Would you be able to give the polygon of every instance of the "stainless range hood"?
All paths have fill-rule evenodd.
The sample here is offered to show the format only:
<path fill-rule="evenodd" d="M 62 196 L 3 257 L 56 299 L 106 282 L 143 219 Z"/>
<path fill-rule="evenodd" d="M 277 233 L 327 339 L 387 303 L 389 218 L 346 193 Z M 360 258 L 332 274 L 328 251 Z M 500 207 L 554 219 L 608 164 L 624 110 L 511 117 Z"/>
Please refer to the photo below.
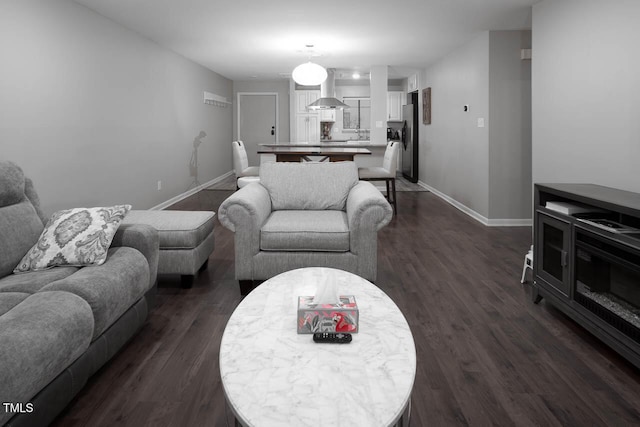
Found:
<path fill-rule="evenodd" d="M 349 108 L 349 106 L 335 98 L 335 69 L 327 69 L 327 78 L 321 85 L 321 97 L 316 101 L 306 106 L 310 109 L 314 110 L 337 109 Z"/>

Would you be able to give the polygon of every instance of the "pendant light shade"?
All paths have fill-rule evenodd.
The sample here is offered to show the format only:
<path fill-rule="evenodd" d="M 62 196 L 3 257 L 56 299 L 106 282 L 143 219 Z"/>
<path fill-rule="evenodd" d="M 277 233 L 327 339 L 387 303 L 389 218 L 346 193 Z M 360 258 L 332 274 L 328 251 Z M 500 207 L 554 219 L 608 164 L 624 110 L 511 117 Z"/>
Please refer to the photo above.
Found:
<path fill-rule="evenodd" d="M 307 62 L 298 66 L 293 70 L 292 75 L 293 80 L 297 83 L 304 86 L 314 86 L 319 85 L 325 81 L 327 77 L 327 71 L 321 66 L 311 62 Z"/>

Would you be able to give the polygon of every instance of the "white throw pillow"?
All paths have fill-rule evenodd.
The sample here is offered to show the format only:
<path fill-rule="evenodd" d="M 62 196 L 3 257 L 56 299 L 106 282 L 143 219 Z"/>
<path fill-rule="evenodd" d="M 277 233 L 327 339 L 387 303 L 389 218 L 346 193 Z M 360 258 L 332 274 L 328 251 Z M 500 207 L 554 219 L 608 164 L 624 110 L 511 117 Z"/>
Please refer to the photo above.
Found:
<path fill-rule="evenodd" d="M 81 266 L 100 265 L 105 262 L 108 250 L 115 234 L 121 222 L 130 209 L 132 205 L 119 205 L 111 207 L 79 208 L 59 211 L 55 213 L 48 222 L 39 238 L 38 242 L 29 250 L 14 270 L 14 273 L 43 270 L 58 266 Z"/>

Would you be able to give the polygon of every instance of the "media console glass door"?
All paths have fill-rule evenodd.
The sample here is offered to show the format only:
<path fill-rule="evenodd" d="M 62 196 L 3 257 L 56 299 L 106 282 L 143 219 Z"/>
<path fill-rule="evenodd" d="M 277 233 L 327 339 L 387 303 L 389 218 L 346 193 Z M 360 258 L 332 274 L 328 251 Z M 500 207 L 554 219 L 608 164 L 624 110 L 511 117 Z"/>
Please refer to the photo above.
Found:
<path fill-rule="evenodd" d="M 539 244 L 536 249 L 537 274 L 556 290 L 566 297 L 569 297 L 570 293 L 569 262 L 571 238 L 571 231 L 570 224 L 544 214 L 539 212 L 538 215 L 538 240 Z"/>

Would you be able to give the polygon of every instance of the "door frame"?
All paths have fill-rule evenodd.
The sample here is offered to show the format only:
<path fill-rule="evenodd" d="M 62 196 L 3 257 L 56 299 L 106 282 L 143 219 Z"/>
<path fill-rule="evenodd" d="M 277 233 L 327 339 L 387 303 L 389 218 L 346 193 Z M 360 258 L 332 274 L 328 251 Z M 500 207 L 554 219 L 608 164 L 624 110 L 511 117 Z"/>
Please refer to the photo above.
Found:
<path fill-rule="evenodd" d="M 237 92 L 237 140 L 242 140 L 240 131 L 241 115 L 241 107 L 240 102 L 241 96 L 264 96 L 266 95 L 275 96 L 275 143 L 279 143 L 279 130 L 280 126 L 279 121 L 279 97 L 277 92 Z"/>

